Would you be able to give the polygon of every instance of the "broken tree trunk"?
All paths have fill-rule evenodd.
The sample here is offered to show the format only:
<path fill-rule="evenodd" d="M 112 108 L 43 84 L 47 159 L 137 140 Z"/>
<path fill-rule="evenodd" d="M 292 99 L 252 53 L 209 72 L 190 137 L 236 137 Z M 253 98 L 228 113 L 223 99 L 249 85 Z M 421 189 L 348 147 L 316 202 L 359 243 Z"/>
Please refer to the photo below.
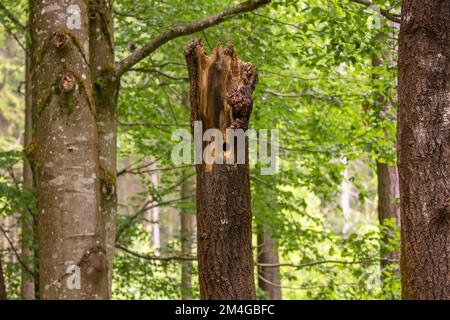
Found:
<path fill-rule="evenodd" d="M 84 0 L 74 0 L 69 3 L 63 0 L 55 0 L 50 4 L 40 1 L 31 1 L 30 26 L 32 37 L 32 75 L 33 119 L 34 131 L 32 141 L 27 150 L 36 183 L 38 203 L 39 260 L 40 274 L 40 297 L 44 299 L 106 299 L 108 295 L 108 277 L 105 251 L 104 234 L 100 212 L 100 180 L 96 113 L 89 62 L 90 58 L 89 48 L 88 11 Z"/>
<path fill-rule="evenodd" d="M 252 250 L 252 216 L 250 198 L 250 186 L 248 160 L 243 164 L 207 164 L 203 161 L 196 165 L 197 177 L 197 195 L 198 253 L 200 292 L 202 299 L 256 299 Z M 225 153 L 227 158 L 236 154 L 236 147 L 231 151 L 226 147 L 230 143 L 226 139 L 226 128 L 247 130 L 253 105 L 252 94 L 257 82 L 257 76 L 253 66 L 240 60 L 234 53 L 230 44 L 224 50 L 218 45 L 210 57 L 206 55 L 200 41 L 194 40 L 185 51 L 189 72 L 191 87 L 190 95 L 192 112 L 191 122 L 200 121 L 204 132 L 209 129 L 217 129 L 221 131 L 225 143 L 214 150 Z M 248 157 L 248 147 L 246 143 L 245 152 L 246 161 Z M 203 150 L 207 146 L 203 143 Z"/>

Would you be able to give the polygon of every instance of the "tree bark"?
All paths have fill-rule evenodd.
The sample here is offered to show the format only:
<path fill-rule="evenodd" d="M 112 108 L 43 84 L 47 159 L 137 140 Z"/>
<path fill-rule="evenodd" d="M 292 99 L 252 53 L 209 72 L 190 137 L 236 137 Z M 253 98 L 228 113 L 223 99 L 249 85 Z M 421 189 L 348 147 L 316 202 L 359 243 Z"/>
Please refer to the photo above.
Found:
<path fill-rule="evenodd" d="M 181 219 L 181 244 L 182 256 L 187 257 L 192 256 L 194 236 L 194 212 L 189 208 L 183 208 L 180 213 Z M 192 282 L 193 262 L 188 260 L 183 260 L 181 268 L 181 292 L 182 300 L 192 300 Z M 190 179 L 186 179 L 189 173 L 188 170 L 183 170 L 182 179 L 184 181 L 181 186 L 181 198 L 188 202 L 190 200 L 195 201 L 193 186 L 193 181 Z"/>
<path fill-rule="evenodd" d="M 398 147 L 401 205 L 402 237 L 401 262 L 402 294 L 404 299 L 450 299 L 450 142 L 449 138 L 450 126 L 450 35 L 450 9 L 448 1 L 428 0 L 403 0 L 399 55 L 399 72 Z"/>
<path fill-rule="evenodd" d="M 36 184 L 38 198 L 40 282 L 40 293 L 42 299 L 104 299 L 108 297 L 108 276 L 105 252 L 104 234 L 100 209 L 100 177 L 95 103 L 93 96 L 92 80 L 89 65 L 89 49 L 88 10 L 84 0 L 74 0 L 69 4 L 63 0 L 55 0 L 50 4 L 40 1 L 31 1 L 31 22 L 33 70 L 32 74 L 33 118 L 34 130 L 33 141 L 27 149 Z M 81 283 L 78 289 L 77 277 Z"/>
<path fill-rule="evenodd" d="M 5 281 L 4 277 L 2 261 L 2 257 L 0 253 L 0 300 L 7 300 L 7 294 Z"/>
<path fill-rule="evenodd" d="M 197 177 L 197 195 L 198 253 L 200 292 L 202 299 L 256 299 L 255 289 L 252 250 L 252 216 L 250 200 L 250 189 L 248 161 L 244 164 L 207 164 L 203 161 L 196 165 Z M 226 128 L 247 129 L 253 104 L 252 96 L 257 80 L 257 75 L 252 65 L 244 62 L 234 55 L 232 46 L 228 45 L 224 50 L 218 45 L 210 57 L 207 57 L 199 41 L 194 41 L 185 51 L 191 84 L 191 92 L 192 121 L 202 121 L 204 131 L 213 128 L 220 130 L 224 137 Z M 236 150 L 230 150 L 233 156 Z"/>
<path fill-rule="evenodd" d="M 112 276 L 114 255 L 117 206 L 117 118 L 116 112 L 119 81 L 114 70 L 115 55 L 114 40 L 114 29 L 112 13 L 113 5 L 113 0 L 90 0 L 89 14 L 90 22 L 89 34 L 90 38 L 90 54 L 91 70 L 94 86 L 94 99 L 97 110 L 97 122 L 99 145 L 99 154 L 101 194 L 100 195 L 102 224 L 104 228 L 105 246 L 108 268 L 108 296 L 111 297 Z"/>
<path fill-rule="evenodd" d="M 277 240 L 263 224 L 258 224 L 258 264 L 262 264 L 275 265 L 279 264 L 279 256 Z M 258 268 L 258 284 L 261 289 L 267 293 L 270 300 L 282 300 L 281 282 L 280 281 L 279 267 L 275 266 L 260 266 Z"/>
<path fill-rule="evenodd" d="M 22 249 L 21 256 L 22 260 L 30 271 L 35 269 L 35 258 L 34 256 L 37 239 L 35 239 L 35 220 L 33 214 L 36 214 L 27 210 L 22 213 L 21 236 L 21 245 Z M 32 85 L 31 80 L 31 57 L 26 54 L 25 81 L 25 125 L 24 144 L 25 148 L 31 143 L 32 137 L 32 94 L 31 89 Z M 23 267 L 21 275 L 21 297 L 25 300 L 34 300 L 37 292 L 35 292 L 35 280 Z M 33 186 L 33 178 L 30 164 L 25 157 L 23 167 L 23 177 L 24 189 L 32 190 Z M 29 44 L 26 48 L 30 49 Z"/>

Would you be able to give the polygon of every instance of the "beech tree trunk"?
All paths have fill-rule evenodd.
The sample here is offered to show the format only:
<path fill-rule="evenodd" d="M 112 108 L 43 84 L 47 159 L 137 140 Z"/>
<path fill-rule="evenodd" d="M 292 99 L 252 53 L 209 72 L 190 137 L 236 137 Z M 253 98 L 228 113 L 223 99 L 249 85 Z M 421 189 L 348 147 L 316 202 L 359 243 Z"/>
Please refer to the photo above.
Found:
<path fill-rule="evenodd" d="M 277 240 L 264 225 L 260 224 L 258 227 L 258 236 L 257 234 L 258 242 L 258 264 L 265 264 L 269 266 L 258 266 L 258 284 L 261 289 L 267 293 L 270 300 L 282 300 L 282 295 L 280 277 L 278 263 L 279 265 L 279 257 Z"/>
<path fill-rule="evenodd" d="M 7 300 L 7 295 L 5 282 L 3 270 L 1 251 L 0 253 L 0 300 Z"/>
<path fill-rule="evenodd" d="M 35 236 L 36 222 L 32 208 L 29 208 L 22 213 L 21 222 L 21 259 L 27 266 L 28 270 L 35 272 L 35 258 L 34 256 L 37 240 Z M 26 54 L 25 81 L 25 125 L 24 144 L 25 148 L 31 143 L 32 137 L 32 94 L 31 89 L 32 85 L 31 80 L 31 57 Z M 22 267 L 21 280 L 21 297 L 25 300 L 31 300 L 35 299 L 38 292 L 35 289 L 35 280 L 31 274 Z M 33 178 L 30 164 L 26 158 L 23 165 L 23 187 L 29 190 L 33 188 Z M 29 44 L 26 49 L 30 49 Z"/>
<path fill-rule="evenodd" d="M 181 219 L 181 245 L 182 255 L 186 257 L 188 256 L 192 256 L 194 235 L 194 212 L 189 208 L 183 208 L 180 213 Z M 192 282 L 193 262 L 188 260 L 183 260 L 181 268 L 181 292 L 182 300 L 192 300 Z M 187 179 L 189 173 L 188 170 L 184 170 L 182 176 L 183 182 L 181 186 L 181 198 L 185 200 L 194 200 L 194 196 L 193 183 L 191 179 Z"/>
<path fill-rule="evenodd" d="M 402 238 L 401 262 L 402 292 L 404 299 L 450 299 L 450 135 L 450 9 L 448 1 L 428 0 L 403 0 L 399 55 L 399 73 L 398 146 L 401 204 Z"/>
<path fill-rule="evenodd" d="M 101 213 L 102 223 L 104 229 L 105 245 L 108 269 L 108 297 L 111 298 L 112 277 L 115 243 L 117 204 L 117 117 L 116 111 L 119 81 L 115 74 L 114 67 L 115 57 L 113 16 L 112 18 L 113 0 L 90 0 L 89 14 L 90 24 L 89 34 L 90 44 L 90 57 L 92 78 L 94 85 L 94 99 L 97 110 L 97 124 L 99 144 L 100 188 Z"/>
<path fill-rule="evenodd" d="M 104 231 L 100 209 L 100 176 L 95 102 L 92 85 L 92 76 L 89 67 L 90 56 L 89 45 L 88 10 L 84 0 L 74 0 L 69 3 L 63 0 L 54 0 L 51 4 L 41 1 L 31 1 L 32 66 L 34 134 L 32 142 L 27 149 L 36 184 L 38 201 L 40 281 L 40 293 L 42 299 L 104 299 L 108 297 L 108 277 L 104 236 Z"/>
<path fill-rule="evenodd" d="M 256 299 L 252 250 L 252 217 L 250 197 L 250 186 L 248 161 L 244 164 L 207 164 L 203 161 L 196 165 L 197 177 L 197 230 L 200 292 L 202 299 Z M 257 82 L 257 76 L 253 66 L 240 60 L 234 53 L 231 44 L 224 49 L 217 45 L 211 56 L 207 57 L 200 42 L 196 40 L 191 43 L 185 51 L 191 84 L 190 96 L 192 112 L 191 121 L 202 121 L 203 131 L 213 128 L 220 130 L 224 138 L 227 128 L 241 129 L 245 131 L 248 127 L 253 104 L 252 94 Z M 232 157 L 237 150 L 228 150 L 224 148 Z M 223 151 L 216 148 L 216 152 Z M 248 159 L 248 147 L 246 151 Z"/>

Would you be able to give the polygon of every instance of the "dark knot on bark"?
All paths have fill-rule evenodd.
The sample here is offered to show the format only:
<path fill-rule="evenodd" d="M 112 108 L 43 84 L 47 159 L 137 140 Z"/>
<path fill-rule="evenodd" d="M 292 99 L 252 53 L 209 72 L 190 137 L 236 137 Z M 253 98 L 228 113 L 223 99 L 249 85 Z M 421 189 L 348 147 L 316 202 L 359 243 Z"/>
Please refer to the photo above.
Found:
<path fill-rule="evenodd" d="M 61 76 L 59 83 L 59 89 L 64 93 L 68 93 L 74 90 L 74 89 L 76 85 L 76 79 L 75 75 L 71 72 L 67 72 Z"/>
<path fill-rule="evenodd" d="M 69 41 L 69 36 L 67 30 L 64 30 L 64 29 L 55 33 L 52 37 L 51 42 L 54 47 L 60 49 L 66 46 L 66 45 Z"/>

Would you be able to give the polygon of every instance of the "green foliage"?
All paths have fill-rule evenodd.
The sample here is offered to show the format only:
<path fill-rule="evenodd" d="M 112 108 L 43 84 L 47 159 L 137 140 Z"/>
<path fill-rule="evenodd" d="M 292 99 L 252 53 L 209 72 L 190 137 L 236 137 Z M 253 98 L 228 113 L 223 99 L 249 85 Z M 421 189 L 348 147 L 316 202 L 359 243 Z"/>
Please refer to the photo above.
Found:
<path fill-rule="evenodd" d="M 282 0 L 252 13 L 243 14 L 220 25 L 195 34 L 175 39 L 164 45 L 122 78 L 118 110 L 119 135 L 118 139 L 119 171 L 125 169 L 119 180 L 118 244 L 141 254 L 154 256 L 157 252 L 150 242 L 148 206 L 154 203 L 161 203 L 162 256 L 180 255 L 181 246 L 179 210 L 195 210 L 193 199 L 180 199 L 180 185 L 184 178 L 193 174 L 192 168 L 176 168 L 169 157 L 176 141 L 171 141 L 171 133 L 178 128 L 190 128 L 189 86 L 183 51 L 192 38 L 201 38 L 209 52 L 217 44 L 232 41 L 241 59 L 253 63 L 258 69 L 260 81 L 254 94 L 255 101 L 251 122 L 251 128 L 280 129 L 280 170 L 275 176 L 261 176 L 259 163 L 251 172 L 254 225 L 267 224 L 279 243 L 281 260 L 294 266 L 281 268 L 284 299 L 398 299 L 400 290 L 396 262 L 385 268 L 381 278 L 380 257 L 398 249 L 398 231 L 392 221 L 379 228 L 377 220 L 375 162 L 395 164 L 395 87 L 396 69 L 391 60 L 396 61 L 396 32 L 384 18 L 380 29 L 374 27 L 377 17 L 365 7 L 348 1 L 298 0 Z M 237 1 L 147 1 L 115 0 L 116 51 L 118 59 L 123 58 L 168 28 L 197 20 L 232 6 Z M 114 299 L 180 299 L 180 261 L 161 262 L 139 258 L 119 250 L 114 265 Z M 24 211 L 24 204 L 33 208 L 34 196 L 32 191 L 21 190 L 20 181 L 7 175 L 7 169 L 18 165 L 23 155 L 19 152 L 2 152 L 13 145 L 23 125 L 23 99 L 14 94 L 14 81 L 8 81 L 8 86 L 0 90 L 0 123 L 7 123 L 0 139 L 0 204 L 3 208 L 0 218 Z M 343 173 L 347 168 L 352 189 L 351 206 L 353 210 L 351 233 L 342 232 L 345 221 L 340 200 L 342 191 Z M 0 69 L 23 71 L 23 64 L 9 55 L 0 61 Z M 7 269 L 9 291 L 17 292 L 18 267 L 15 263 Z M 399 8 L 399 1 L 380 1 L 374 2 L 382 8 Z M 8 21 L 1 32 L 1 41 L 6 42 L 5 31 L 13 27 Z M 372 66 L 373 56 L 385 57 L 379 66 Z M 194 265 L 194 299 L 199 296 Z M 386 111 L 384 107 L 389 101 L 393 111 Z M 266 298 L 266 294 L 259 289 L 258 298 Z M 101 86 L 104 80 L 99 77 L 94 84 Z M 151 178 L 158 171 L 158 184 Z M 382 241 L 389 232 L 389 243 Z M 20 13 L 22 1 L 15 12 Z M 156 162 L 157 169 L 148 165 Z"/>

